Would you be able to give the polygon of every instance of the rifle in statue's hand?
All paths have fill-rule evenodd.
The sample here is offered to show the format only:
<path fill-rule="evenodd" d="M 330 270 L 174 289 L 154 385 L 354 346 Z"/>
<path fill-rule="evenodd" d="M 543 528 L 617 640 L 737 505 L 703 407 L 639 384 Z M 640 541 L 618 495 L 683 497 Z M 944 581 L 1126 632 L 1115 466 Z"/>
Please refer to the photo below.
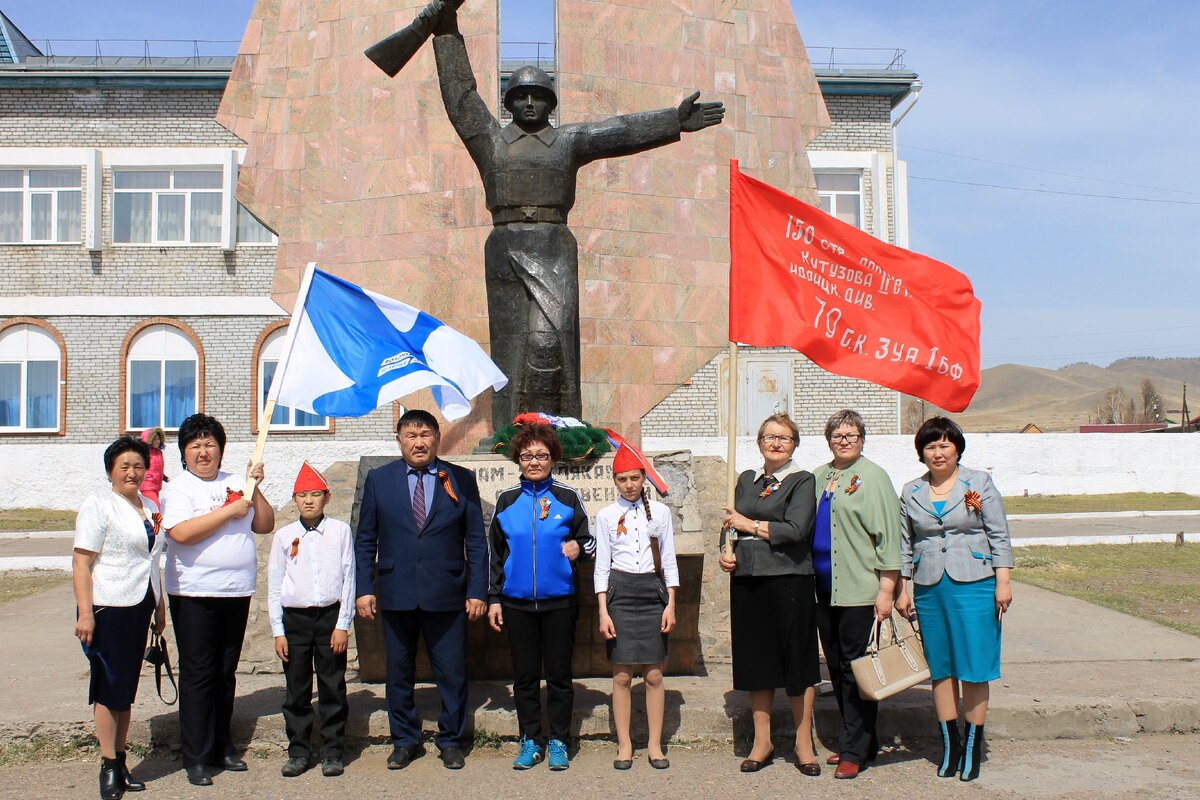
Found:
<path fill-rule="evenodd" d="M 409 25 L 364 50 L 366 56 L 390 77 L 394 77 L 409 61 L 432 34 L 444 11 L 455 12 L 466 0 L 432 0 Z"/>

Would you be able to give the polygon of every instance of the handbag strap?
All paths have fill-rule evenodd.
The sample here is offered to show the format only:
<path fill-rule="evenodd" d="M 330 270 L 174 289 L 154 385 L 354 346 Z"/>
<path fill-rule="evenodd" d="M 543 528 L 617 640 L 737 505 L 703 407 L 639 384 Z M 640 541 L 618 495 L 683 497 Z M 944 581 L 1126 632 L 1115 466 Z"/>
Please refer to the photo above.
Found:
<path fill-rule="evenodd" d="M 155 664 L 155 682 L 158 695 L 163 702 L 168 705 L 174 705 L 178 700 L 178 688 L 169 657 L 165 639 L 160 633 L 153 633 L 153 642 L 162 655 L 161 663 Z M 162 674 L 164 667 L 175 696 L 173 700 L 167 701 L 163 695 L 162 688 Z"/>

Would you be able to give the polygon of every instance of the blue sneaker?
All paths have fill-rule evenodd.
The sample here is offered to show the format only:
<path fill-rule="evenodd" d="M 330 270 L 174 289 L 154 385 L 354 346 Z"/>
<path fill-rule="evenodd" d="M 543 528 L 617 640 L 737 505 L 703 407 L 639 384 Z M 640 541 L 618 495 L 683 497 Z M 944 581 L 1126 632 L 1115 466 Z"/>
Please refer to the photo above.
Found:
<path fill-rule="evenodd" d="M 531 768 L 542 761 L 544 757 L 543 749 L 533 740 L 525 737 L 522 737 L 519 743 L 520 747 L 520 751 L 513 763 L 513 770 L 526 770 Z"/>
<path fill-rule="evenodd" d="M 558 739 L 550 739 L 548 744 L 549 756 L 549 769 L 553 771 L 561 771 L 569 768 L 569 761 L 566 743 Z"/>

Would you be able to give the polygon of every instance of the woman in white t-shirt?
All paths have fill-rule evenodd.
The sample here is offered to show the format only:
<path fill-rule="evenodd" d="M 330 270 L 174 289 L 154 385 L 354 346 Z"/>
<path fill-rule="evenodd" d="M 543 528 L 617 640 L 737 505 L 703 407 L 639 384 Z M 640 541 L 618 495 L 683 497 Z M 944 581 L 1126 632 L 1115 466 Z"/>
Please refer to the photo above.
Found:
<path fill-rule="evenodd" d="M 104 464 L 112 489 L 93 494 L 84 501 L 77 516 L 73 552 L 73 583 L 77 606 L 76 632 L 90 665 L 89 702 L 93 704 L 97 738 L 101 749 L 100 792 L 101 800 L 116 800 L 126 791 L 141 791 L 146 785 L 133 777 L 126 766 L 126 741 L 152 614 L 155 630 L 161 632 L 166 622 L 159 577 L 159 559 L 163 543 L 159 533 L 158 506 L 138 492 L 150 458 L 147 444 L 125 435 L 112 443 L 104 452 Z"/>
<path fill-rule="evenodd" d="M 195 785 L 211 785 L 211 768 L 242 772 L 248 768 L 234 748 L 230 731 L 238 664 L 256 577 L 256 552 L 253 533 L 270 534 L 274 527 L 274 511 L 257 487 L 251 500 L 244 497 L 245 477 L 219 470 L 227 437 L 219 420 L 203 414 L 194 414 L 181 423 L 178 441 L 185 472 L 173 479 L 162 491 L 163 525 L 169 538 L 165 579 L 179 656 L 179 709 L 182 758 L 189 782 Z M 263 465 L 253 465 L 248 476 L 262 483 Z"/>

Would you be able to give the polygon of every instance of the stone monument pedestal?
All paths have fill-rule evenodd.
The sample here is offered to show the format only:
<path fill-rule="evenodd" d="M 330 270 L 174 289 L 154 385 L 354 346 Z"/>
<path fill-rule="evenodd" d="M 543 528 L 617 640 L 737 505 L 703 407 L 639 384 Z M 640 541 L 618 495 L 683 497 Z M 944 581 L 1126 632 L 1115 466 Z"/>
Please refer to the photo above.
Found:
<path fill-rule="evenodd" d="M 676 476 L 663 464 L 656 463 L 671 482 L 670 504 L 675 524 L 677 547 L 686 551 L 677 554 L 681 586 L 677 593 L 677 627 L 669 636 L 667 675 L 694 675 L 702 669 L 700 626 L 701 591 L 704 575 L 704 553 L 689 553 L 680 544 L 684 510 L 678 503 L 694 496 L 693 487 L 678 485 L 691 470 L 679 470 Z M 593 559 L 581 558 L 578 562 L 580 613 L 577 625 L 573 669 L 575 677 L 603 677 L 612 675 L 603 637 L 599 634 L 596 594 L 592 591 Z M 468 625 L 468 675 L 473 679 L 506 679 L 512 677 L 511 657 L 507 634 L 493 632 L 484 619 Z M 597 511 L 617 498 L 612 478 L 612 457 L 579 464 L 558 465 L 554 475 L 580 492 L 591 523 Z M 490 525 L 497 494 L 520 481 L 517 465 L 497 455 L 454 457 L 453 462 L 474 471 L 478 480 L 486 525 Z M 382 623 L 377 615 L 376 620 L 354 619 L 360 680 L 372 683 L 386 680 L 386 656 Z M 395 460 L 385 455 L 360 458 L 351 525 L 356 530 L 366 472 Z M 424 647 L 418 654 L 417 681 L 426 682 L 433 680 Z"/>

